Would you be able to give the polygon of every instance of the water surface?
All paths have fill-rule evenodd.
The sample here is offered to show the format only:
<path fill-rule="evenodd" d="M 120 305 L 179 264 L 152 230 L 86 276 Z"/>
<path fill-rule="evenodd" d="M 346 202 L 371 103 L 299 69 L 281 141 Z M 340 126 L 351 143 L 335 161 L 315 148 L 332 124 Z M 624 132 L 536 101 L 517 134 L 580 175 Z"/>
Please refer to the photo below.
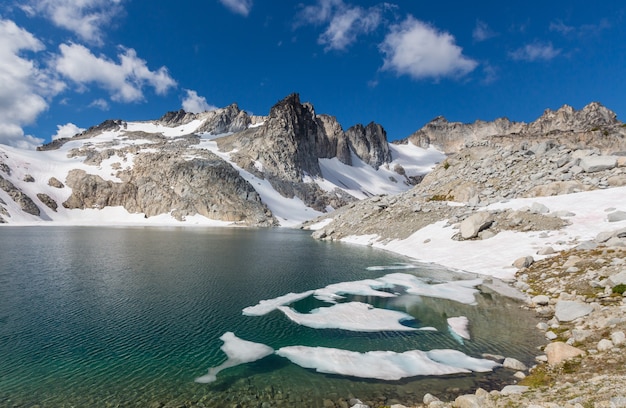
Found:
<path fill-rule="evenodd" d="M 315 241 L 303 231 L 265 229 L 38 227 L 0 227 L 0 406 L 31 406 L 37 403 L 40 407 L 99 406 L 138 407 L 176 402 L 188 405 L 223 406 L 237 400 L 244 406 L 259 406 L 265 400 L 273 406 L 323 406 L 323 400 L 356 397 L 374 402 L 397 400 L 406 403 L 421 401 L 424 391 L 449 396 L 477 385 L 489 388 L 510 380 L 512 374 L 500 369 L 490 374 L 457 375 L 444 378 L 421 377 L 395 381 L 367 380 L 315 373 L 276 356 L 222 371 L 214 384 L 197 384 L 194 379 L 225 360 L 219 337 L 228 330 L 243 339 L 263 343 L 275 348 L 294 345 L 323 346 L 359 351 L 453 348 L 478 358 L 482 353 L 503 354 L 529 363 L 540 339 L 529 316 L 522 313 L 515 302 L 485 291 L 477 296 L 477 305 L 464 305 L 448 300 L 411 296 L 391 300 L 353 296 L 348 298 L 411 314 L 419 324 L 436 327 L 438 332 L 403 332 L 363 333 L 332 329 L 310 329 L 291 322 L 279 310 L 260 317 L 243 316 L 241 310 L 264 299 L 320 288 L 332 283 L 379 277 L 391 271 L 367 270 L 371 266 L 411 262 L 405 258 L 379 250 L 345 244 Z M 467 316 L 471 323 L 472 339 L 461 344 L 446 330 L 446 317 Z M 440 279 L 459 278 L 440 269 L 423 265 L 403 272 Z M 309 299 L 298 304 L 299 310 L 321 306 Z"/>

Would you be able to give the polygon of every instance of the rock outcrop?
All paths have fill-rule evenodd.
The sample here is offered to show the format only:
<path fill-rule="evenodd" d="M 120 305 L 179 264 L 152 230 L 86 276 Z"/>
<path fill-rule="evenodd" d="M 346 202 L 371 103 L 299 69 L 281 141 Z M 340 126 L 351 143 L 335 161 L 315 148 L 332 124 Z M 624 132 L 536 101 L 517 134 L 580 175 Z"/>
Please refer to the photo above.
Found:
<path fill-rule="evenodd" d="M 247 225 L 270 226 L 276 224 L 271 212 L 261 201 L 259 196 L 251 185 L 230 165 L 210 152 L 197 151 L 195 159 L 187 160 L 178 154 L 164 153 L 143 154 L 137 157 L 133 167 L 118 174 L 122 182 L 114 182 L 92 174 L 88 174 L 83 170 L 71 170 L 67 178 L 67 184 L 72 190 L 72 195 L 62 204 L 67 209 L 103 208 L 109 206 L 122 206 L 131 213 L 143 213 L 148 217 L 171 212 L 179 221 L 190 215 L 199 214 L 212 219 L 242 223 Z"/>

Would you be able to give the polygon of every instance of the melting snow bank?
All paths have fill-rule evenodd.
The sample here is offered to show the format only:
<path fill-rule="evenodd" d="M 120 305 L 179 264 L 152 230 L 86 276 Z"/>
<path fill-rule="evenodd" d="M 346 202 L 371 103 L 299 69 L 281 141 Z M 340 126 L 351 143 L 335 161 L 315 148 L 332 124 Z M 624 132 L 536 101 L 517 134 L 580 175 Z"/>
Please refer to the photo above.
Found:
<path fill-rule="evenodd" d="M 461 352 L 453 350 L 434 350 L 426 352 L 418 350 L 413 350 L 400 353 L 389 351 L 373 351 L 362 353 L 332 348 L 297 346 L 281 347 L 275 354 L 287 358 L 294 363 L 305 368 L 315 369 L 317 372 L 331 374 L 392 381 L 415 376 L 433 376 L 475 372 L 489 372 L 500 365 L 498 363 L 488 360 L 472 358 Z"/>
<path fill-rule="evenodd" d="M 197 383 L 210 383 L 216 381 L 217 374 L 222 370 L 242 364 L 256 361 L 275 353 L 302 367 L 312 369 L 322 373 L 391 381 L 418 376 L 436 376 L 475 372 L 488 372 L 501 365 L 491 360 L 473 358 L 460 351 L 445 349 L 427 351 L 413 350 L 400 353 L 389 351 L 371 351 L 363 353 L 334 348 L 299 346 L 287 346 L 275 351 L 269 346 L 240 339 L 230 331 L 219 337 L 224 343 L 221 348 L 229 359 L 217 367 L 211 367 L 206 375 L 196 378 Z"/>
<path fill-rule="evenodd" d="M 208 383 L 216 381 L 216 377 L 219 372 L 227 368 L 233 367 L 242 364 L 256 361 L 274 353 L 273 349 L 266 345 L 243 340 L 237 337 L 231 332 L 225 332 L 220 338 L 224 343 L 220 349 L 229 357 L 224 363 L 216 367 L 211 367 L 206 375 L 196 378 L 195 381 L 199 383 Z"/>
<path fill-rule="evenodd" d="M 572 223 L 558 231 L 536 232 L 502 231 L 489 239 L 457 241 L 452 239 L 457 230 L 450 227 L 446 220 L 436 222 L 416 231 L 406 239 L 385 242 L 377 235 L 347 236 L 341 241 L 362 245 L 369 245 L 407 256 L 422 262 L 432 262 L 448 268 L 486 275 L 506 280 L 512 280 L 518 270 L 511 265 L 518 258 L 531 255 L 537 259 L 543 257 L 536 255 L 539 249 L 551 246 L 557 251 L 565 250 L 575 246 L 582 242 L 595 239 L 598 234 L 605 231 L 613 231 L 626 226 L 626 221 L 610 222 L 607 214 L 615 209 L 624 210 L 623 202 L 626 195 L 626 187 L 617 187 L 608 189 L 545 197 L 521 198 L 493 204 L 483 209 L 488 211 L 509 209 L 514 210 L 529 208 L 536 203 L 545 206 L 552 215 L 574 213 L 566 218 Z"/>

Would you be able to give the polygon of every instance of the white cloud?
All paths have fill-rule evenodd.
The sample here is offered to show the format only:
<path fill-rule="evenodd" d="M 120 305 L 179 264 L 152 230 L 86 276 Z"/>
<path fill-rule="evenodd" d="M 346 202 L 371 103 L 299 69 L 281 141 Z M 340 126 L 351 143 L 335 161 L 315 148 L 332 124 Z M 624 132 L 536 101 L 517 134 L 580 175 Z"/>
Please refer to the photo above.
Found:
<path fill-rule="evenodd" d="M 572 26 L 569 26 L 565 24 L 560 20 L 556 20 L 558 21 L 551 22 L 549 26 L 549 30 L 551 31 L 558 32 L 564 35 L 566 35 L 570 33 L 576 29 Z"/>
<path fill-rule="evenodd" d="M 54 23 L 57 26 L 68 30 L 74 33 L 81 39 L 90 43 L 99 45 L 103 43 L 104 30 L 109 29 L 115 18 L 121 14 L 123 10 L 121 6 L 122 0 L 31 0 L 21 7 L 26 12 L 31 15 L 35 15 L 40 14 Z"/>
<path fill-rule="evenodd" d="M 296 25 L 310 24 L 315 25 L 328 24 L 327 29 L 318 37 L 318 43 L 324 45 L 326 51 L 331 50 L 343 50 L 356 41 L 358 36 L 372 32 L 381 24 L 383 11 L 385 8 L 390 6 L 386 4 L 365 9 L 361 7 L 348 5 L 341 0 L 320 0 L 314 5 L 304 7 L 299 14 Z"/>
<path fill-rule="evenodd" d="M 195 113 L 199 113 L 203 112 L 217 109 L 217 107 L 213 105 L 208 104 L 205 97 L 199 96 L 195 90 L 186 90 L 186 95 L 183 99 L 182 104 L 182 108 L 187 112 Z"/>
<path fill-rule="evenodd" d="M 245 17 L 248 16 L 253 5 L 253 0 L 219 0 L 224 6 L 233 12 L 241 15 Z"/>
<path fill-rule="evenodd" d="M 144 100 L 143 87 L 152 86 L 157 94 L 164 94 L 171 88 L 176 86 L 176 82 L 169 74 L 166 68 L 162 67 L 155 71 L 148 69 L 146 61 L 138 58 L 135 50 L 120 47 L 121 53 L 117 55 L 121 62 L 117 63 L 104 56 L 96 56 L 84 46 L 76 44 L 61 44 L 59 48 L 61 53 L 53 62 L 56 69 L 60 74 L 82 86 L 94 83 L 110 93 L 112 100 L 123 102 L 136 102 Z"/>
<path fill-rule="evenodd" d="M 382 70 L 387 70 L 395 72 L 399 75 L 408 75 L 415 79 L 450 77 L 459 77 L 467 74 L 475 69 L 478 63 L 474 60 L 463 55 L 462 48 L 455 44 L 455 39 L 451 34 L 439 31 L 434 27 L 409 16 L 402 23 L 391 26 L 389 32 L 380 46 L 380 50 L 385 54 Z"/>
<path fill-rule="evenodd" d="M 476 25 L 472 33 L 473 40 L 476 42 L 481 42 L 492 38 L 497 35 L 486 23 L 480 20 L 476 20 Z"/>
<path fill-rule="evenodd" d="M 536 43 L 528 44 L 509 53 L 509 56 L 514 60 L 531 62 L 541 60 L 547 61 L 557 57 L 561 53 L 561 49 L 555 49 L 551 43 L 544 43 L 534 42 Z"/>
<path fill-rule="evenodd" d="M 27 56 L 44 51 L 44 45 L 29 32 L 17 26 L 13 21 L 0 19 L 0 143 L 29 148 L 39 145 L 42 140 L 24 134 L 22 126 L 33 123 L 40 114 L 48 108 L 48 103 L 47 99 L 57 94 L 63 90 L 64 84 L 56 79 L 51 73 L 39 67 L 36 62 Z"/>
<path fill-rule="evenodd" d="M 54 140 L 62 138 L 70 138 L 75 135 L 86 130 L 79 127 L 72 123 L 68 123 L 64 125 L 57 125 L 57 133 L 51 137 Z"/>
<path fill-rule="evenodd" d="M 575 36 L 583 38 L 591 37 L 600 35 L 602 31 L 609 29 L 612 27 L 611 23 L 606 19 L 602 19 L 598 24 L 585 24 L 578 26 L 574 26 L 566 25 L 562 20 L 557 20 L 550 23 L 549 28 L 550 31 L 557 32 L 567 37 L 570 36 Z"/>
<path fill-rule="evenodd" d="M 99 109 L 103 111 L 108 111 L 110 107 L 109 108 L 109 103 L 105 100 L 101 98 L 98 98 L 90 103 L 88 106 L 90 107 Z"/>

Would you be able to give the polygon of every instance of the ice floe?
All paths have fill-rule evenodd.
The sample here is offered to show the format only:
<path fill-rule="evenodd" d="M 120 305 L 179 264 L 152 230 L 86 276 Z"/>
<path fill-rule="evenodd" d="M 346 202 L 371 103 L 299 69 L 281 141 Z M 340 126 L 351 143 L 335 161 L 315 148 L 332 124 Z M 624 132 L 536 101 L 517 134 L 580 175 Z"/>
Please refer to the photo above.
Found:
<path fill-rule="evenodd" d="M 448 349 L 439 349 L 437 350 L 433 350 L 426 352 L 427 356 L 432 360 L 448 366 L 461 369 L 465 369 L 476 372 L 487 372 L 491 371 L 495 368 L 500 366 L 500 364 L 492 360 L 482 359 L 471 357 L 460 351 Z"/>
<path fill-rule="evenodd" d="M 401 324 L 402 321 L 412 321 L 415 319 L 410 315 L 402 312 L 376 308 L 368 304 L 359 302 L 351 302 L 347 303 L 342 303 L 331 306 L 314 309 L 309 313 L 300 313 L 289 307 L 283 306 L 278 307 L 288 318 L 297 323 L 304 326 L 317 329 L 340 329 L 352 331 L 366 332 L 389 331 L 414 331 L 419 329 Z"/>
<path fill-rule="evenodd" d="M 431 284 L 413 275 L 401 273 L 393 273 L 377 279 L 378 280 L 392 285 L 401 286 L 406 288 L 407 293 L 423 296 L 447 299 L 466 304 L 476 304 L 475 296 L 479 291 L 475 288 L 482 283 L 482 279 L 466 280 L 461 280 L 441 283 Z"/>
<path fill-rule="evenodd" d="M 467 317 L 463 316 L 458 317 L 452 317 L 447 319 L 448 326 L 450 331 L 453 336 L 462 343 L 462 339 L 470 340 L 469 321 Z"/>
<path fill-rule="evenodd" d="M 348 282 L 343 282 L 329 285 L 324 288 L 318 289 L 314 291 L 314 295 L 318 300 L 333 303 L 338 299 L 344 298 L 342 295 L 356 295 L 382 297 L 394 297 L 398 295 L 391 293 L 382 291 L 378 289 L 392 288 L 394 286 L 387 283 L 372 279 Z"/>
<path fill-rule="evenodd" d="M 225 343 L 221 346 L 221 350 L 227 355 L 228 359 L 220 365 L 215 367 L 211 367 L 206 375 L 196 378 L 195 381 L 199 383 L 208 383 L 216 381 L 216 377 L 219 372 L 227 368 L 233 367 L 242 364 L 256 361 L 274 353 L 274 349 L 266 345 L 245 340 L 238 338 L 233 332 L 226 332 L 219 338 Z"/>
<path fill-rule="evenodd" d="M 315 291 L 311 290 L 306 292 L 298 293 L 289 293 L 285 295 L 271 299 L 261 300 L 257 305 L 244 308 L 242 312 L 244 315 L 251 316 L 261 316 L 269 313 L 275 310 L 280 306 L 287 305 L 312 295 Z"/>
<path fill-rule="evenodd" d="M 333 348 L 298 346 L 287 346 L 279 349 L 276 354 L 285 358 L 302 367 L 313 369 L 320 373 L 335 374 L 347 376 L 385 380 L 391 381 L 414 376 L 436 376 L 463 373 L 490 371 L 499 365 L 493 361 L 473 358 L 455 350 L 435 350 L 427 352 L 416 350 L 412 350 L 400 353 L 389 351 L 371 351 L 363 353 Z"/>
<path fill-rule="evenodd" d="M 416 268 L 416 266 L 411 264 L 396 264 L 392 265 L 372 266 L 366 268 L 366 270 L 375 271 L 395 270 L 414 269 Z"/>
<path fill-rule="evenodd" d="M 329 303 L 333 303 L 347 295 L 373 296 L 390 298 L 397 297 L 399 293 L 391 293 L 380 289 L 391 289 L 396 286 L 404 287 L 407 293 L 423 296 L 448 299 L 466 304 L 475 304 L 475 295 L 479 291 L 475 288 L 483 282 L 479 279 L 469 280 L 460 280 L 448 282 L 431 284 L 411 274 L 399 273 L 392 273 L 376 279 L 370 279 L 332 284 L 320 289 L 299 293 L 290 293 L 273 299 L 261 300 L 257 305 L 244 308 L 242 314 L 252 316 L 260 316 L 271 312 L 281 306 L 285 306 L 312 295 L 318 299 Z"/>

